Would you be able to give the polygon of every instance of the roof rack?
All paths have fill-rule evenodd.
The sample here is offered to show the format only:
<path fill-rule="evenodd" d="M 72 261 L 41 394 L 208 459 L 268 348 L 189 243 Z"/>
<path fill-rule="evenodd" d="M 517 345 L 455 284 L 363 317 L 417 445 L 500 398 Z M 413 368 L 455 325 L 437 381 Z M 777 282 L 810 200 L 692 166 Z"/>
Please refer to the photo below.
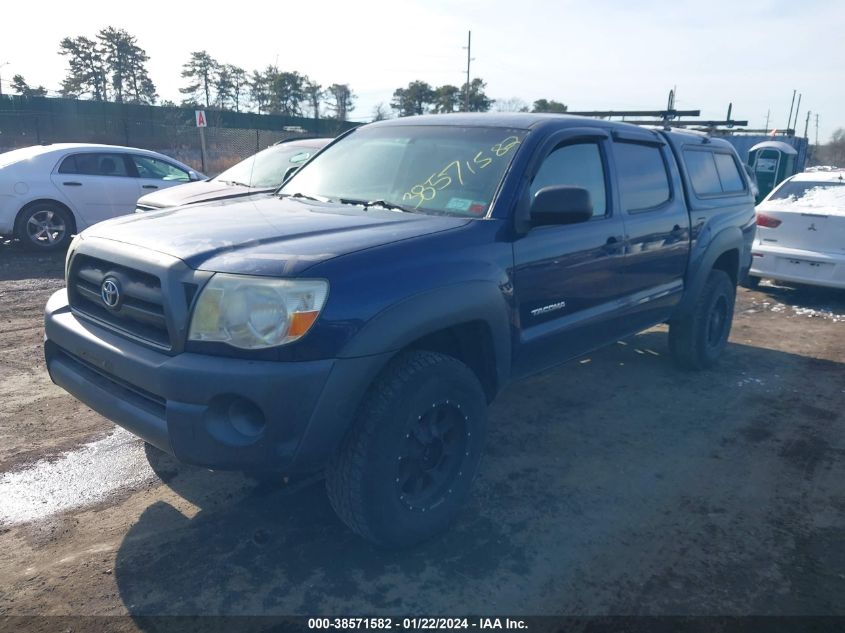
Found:
<path fill-rule="evenodd" d="M 748 120 L 736 120 L 732 118 L 732 103 L 728 104 L 727 115 L 724 120 L 699 120 L 683 119 L 679 117 L 698 117 L 701 113 L 700 109 L 688 110 L 675 110 L 674 90 L 670 90 L 667 108 L 662 110 L 603 110 L 571 111 L 566 114 L 598 118 L 606 118 L 621 117 L 623 122 L 635 125 L 664 127 L 695 128 L 699 131 L 711 133 L 721 131 L 719 128 L 726 128 L 732 131 L 736 128 L 745 128 L 748 124 Z M 654 117 L 654 120 L 640 119 L 627 119 L 624 117 Z"/>

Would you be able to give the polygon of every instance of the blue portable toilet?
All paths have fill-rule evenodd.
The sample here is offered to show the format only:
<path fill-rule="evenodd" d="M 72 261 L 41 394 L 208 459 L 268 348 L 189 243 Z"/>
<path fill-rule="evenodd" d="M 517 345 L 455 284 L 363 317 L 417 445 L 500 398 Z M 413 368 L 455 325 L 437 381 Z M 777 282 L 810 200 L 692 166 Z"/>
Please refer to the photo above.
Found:
<path fill-rule="evenodd" d="M 788 177 L 796 173 L 796 160 L 798 153 L 796 149 L 789 144 L 781 141 L 763 141 L 750 148 L 748 162 L 756 177 L 759 190 L 757 203 L 766 196 L 781 182 Z"/>

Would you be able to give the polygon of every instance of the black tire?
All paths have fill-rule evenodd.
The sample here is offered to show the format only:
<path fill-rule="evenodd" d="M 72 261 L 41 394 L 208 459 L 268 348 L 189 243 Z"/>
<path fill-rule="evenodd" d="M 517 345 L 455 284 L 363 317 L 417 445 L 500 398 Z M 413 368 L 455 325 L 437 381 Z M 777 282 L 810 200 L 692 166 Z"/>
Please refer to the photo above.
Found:
<path fill-rule="evenodd" d="M 721 270 L 712 270 L 709 275 L 705 284 L 690 313 L 684 317 L 670 322 L 669 337 L 669 347 L 675 362 L 683 368 L 698 370 L 708 368 L 715 363 L 726 345 L 730 332 L 736 296 L 736 289 L 729 276 Z"/>
<path fill-rule="evenodd" d="M 43 252 L 50 252 L 60 250 L 67 247 L 75 230 L 75 226 L 72 215 L 62 206 L 53 202 L 45 201 L 30 204 L 22 210 L 17 219 L 15 227 L 15 235 L 27 249 Z"/>
<path fill-rule="evenodd" d="M 760 277 L 748 274 L 741 282 L 742 286 L 748 289 L 758 289 L 761 279 Z"/>
<path fill-rule="evenodd" d="M 485 394 L 475 374 L 458 360 L 442 354 L 424 351 L 408 351 L 393 359 L 368 391 L 356 420 L 326 472 L 326 485 L 330 502 L 337 514 L 354 532 L 382 547 L 406 547 L 427 539 L 447 529 L 462 508 L 481 458 L 486 431 L 487 405 Z"/>

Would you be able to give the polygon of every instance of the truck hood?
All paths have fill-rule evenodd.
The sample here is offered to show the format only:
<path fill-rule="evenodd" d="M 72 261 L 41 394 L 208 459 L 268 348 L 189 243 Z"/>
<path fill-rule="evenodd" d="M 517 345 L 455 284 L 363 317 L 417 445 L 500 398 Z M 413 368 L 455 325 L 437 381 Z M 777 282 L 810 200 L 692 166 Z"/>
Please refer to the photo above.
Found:
<path fill-rule="evenodd" d="M 183 205 L 248 195 L 265 191 L 272 191 L 272 189 L 256 189 L 241 185 L 230 184 L 216 179 L 193 182 L 164 189 L 142 196 L 138 201 L 138 205 L 142 207 L 152 207 L 158 209 L 168 208 Z"/>
<path fill-rule="evenodd" d="M 346 254 L 398 241 L 460 227 L 473 220 L 459 217 L 432 216 L 373 208 L 366 210 L 359 206 L 312 202 L 273 196 L 263 196 L 237 199 L 119 217 L 94 225 L 82 233 L 82 238 L 94 237 L 138 246 L 179 258 L 192 268 L 220 272 L 274 276 L 293 276 L 320 262 Z"/>

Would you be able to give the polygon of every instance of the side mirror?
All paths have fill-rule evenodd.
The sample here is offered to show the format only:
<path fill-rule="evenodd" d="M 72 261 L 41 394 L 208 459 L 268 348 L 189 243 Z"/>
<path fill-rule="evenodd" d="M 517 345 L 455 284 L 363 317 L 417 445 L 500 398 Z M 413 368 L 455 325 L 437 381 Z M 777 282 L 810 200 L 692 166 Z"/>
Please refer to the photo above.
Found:
<path fill-rule="evenodd" d="M 531 221 L 533 226 L 548 225 L 563 225 L 584 222 L 592 219 L 593 207 L 588 190 L 580 187 L 564 186 L 549 186 L 541 189 L 536 193 L 532 201 L 530 213 Z"/>
<path fill-rule="evenodd" d="M 288 168 L 285 172 L 283 177 L 282 182 L 286 182 L 291 176 L 299 170 L 299 166 L 293 166 Z"/>
<path fill-rule="evenodd" d="M 189 180 L 192 181 L 196 181 L 200 180 L 198 173 L 194 171 L 190 171 L 189 174 Z"/>

